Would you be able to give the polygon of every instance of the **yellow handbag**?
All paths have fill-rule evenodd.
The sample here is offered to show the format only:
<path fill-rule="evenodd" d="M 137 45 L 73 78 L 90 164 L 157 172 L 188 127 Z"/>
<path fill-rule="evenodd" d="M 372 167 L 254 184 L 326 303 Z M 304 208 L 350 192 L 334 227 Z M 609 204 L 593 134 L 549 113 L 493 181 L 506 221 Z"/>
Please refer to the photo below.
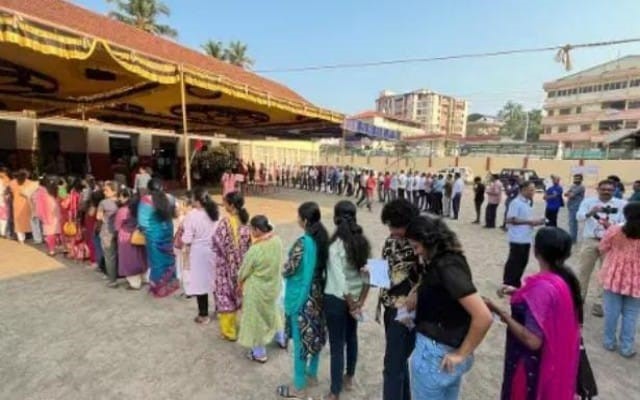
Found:
<path fill-rule="evenodd" d="M 72 237 L 76 236 L 78 232 L 78 229 L 76 223 L 72 221 L 67 221 L 63 226 L 63 232 L 65 236 Z"/>
<path fill-rule="evenodd" d="M 136 229 L 132 234 L 130 241 L 131 244 L 135 246 L 145 246 L 146 244 L 146 239 L 143 233 L 138 229 Z"/>

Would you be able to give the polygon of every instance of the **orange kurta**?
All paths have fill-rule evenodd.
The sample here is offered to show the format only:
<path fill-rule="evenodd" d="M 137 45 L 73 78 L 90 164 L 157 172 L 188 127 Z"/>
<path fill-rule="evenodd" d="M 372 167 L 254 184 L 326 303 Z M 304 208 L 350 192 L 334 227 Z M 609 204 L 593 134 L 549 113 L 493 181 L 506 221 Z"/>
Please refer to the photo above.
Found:
<path fill-rule="evenodd" d="M 10 181 L 10 188 L 13 195 L 13 201 L 12 203 L 13 207 L 14 229 L 16 233 L 27 233 L 31 232 L 31 226 L 30 222 L 32 213 L 30 200 L 22 193 L 24 186 L 28 184 L 27 180 L 21 185 L 15 180 Z"/>

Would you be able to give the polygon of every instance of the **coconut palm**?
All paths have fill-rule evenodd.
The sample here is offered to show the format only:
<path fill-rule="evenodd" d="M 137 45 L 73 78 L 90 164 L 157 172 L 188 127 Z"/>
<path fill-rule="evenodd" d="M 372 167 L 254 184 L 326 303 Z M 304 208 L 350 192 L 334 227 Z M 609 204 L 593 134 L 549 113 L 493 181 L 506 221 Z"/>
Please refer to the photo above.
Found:
<path fill-rule="evenodd" d="M 239 41 L 231 41 L 228 46 L 225 50 L 224 55 L 225 60 L 231 64 L 244 68 L 248 68 L 252 66 L 254 62 L 247 54 L 248 46 Z"/>
<path fill-rule="evenodd" d="M 170 9 L 166 4 L 159 0 L 105 0 L 115 5 L 116 10 L 109 13 L 109 16 L 127 24 L 132 25 L 138 28 L 153 34 L 165 36 L 173 38 L 177 37 L 177 31 L 167 25 L 157 23 L 157 19 L 162 15 L 166 16 L 170 16 Z"/>
<path fill-rule="evenodd" d="M 200 46 L 206 55 L 222 60 L 225 60 L 225 54 L 226 52 L 223 43 L 219 41 L 209 40 Z"/>

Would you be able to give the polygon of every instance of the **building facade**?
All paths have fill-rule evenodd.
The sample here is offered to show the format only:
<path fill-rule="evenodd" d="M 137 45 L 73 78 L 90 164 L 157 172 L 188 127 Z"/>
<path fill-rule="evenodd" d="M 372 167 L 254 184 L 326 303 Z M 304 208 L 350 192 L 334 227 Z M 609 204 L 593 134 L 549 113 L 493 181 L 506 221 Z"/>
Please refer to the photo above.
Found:
<path fill-rule="evenodd" d="M 483 115 L 476 119 L 467 122 L 466 135 L 468 137 L 481 137 L 498 136 L 501 128 L 505 123 L 497 117 Z"/>
<path fill-rule="evenodd" d="M 628 56 L 543 84 L 546 95 L 544 105 L 545 115 L 542 120 L 543 130 L 541 140 L 557 142 L 570 148 L 595 148 L 606 142 L 608 134 L 625 129 L 634 130 L 639 127 L 640 117 L 640 56 Z"/>
<path fill-rule="evenodd" d="M 394 117 L 421 123 L 426 132 L 433 135 L 452 136 L 464 137 L 466 130 L 468 103 L 464 100 L 445 95 L 439 94 L 429 90 L 423 89 L 406 93 L 398 94 L 388 91 L 383 91 L 376 101 L 376 111 Z"/>

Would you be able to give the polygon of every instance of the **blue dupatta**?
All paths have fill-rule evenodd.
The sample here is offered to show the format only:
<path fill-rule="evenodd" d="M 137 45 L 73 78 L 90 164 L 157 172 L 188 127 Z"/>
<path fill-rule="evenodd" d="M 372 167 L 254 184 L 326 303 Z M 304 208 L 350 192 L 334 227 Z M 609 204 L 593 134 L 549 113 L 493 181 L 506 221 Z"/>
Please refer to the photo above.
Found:
<path fill-rule="evenodd" d="M 284 304 L 285 314 L 289 316 L 298 314 L 302 309 L 310 293 L 315 270 L 317 255 L 317 247 L 315 242 L 310 235 L 306 234 L 302 238 L 303 250 L 302 258 L 296 272 L 292 275 L 287 277 L 285 281 L 285 293 Z"/>

